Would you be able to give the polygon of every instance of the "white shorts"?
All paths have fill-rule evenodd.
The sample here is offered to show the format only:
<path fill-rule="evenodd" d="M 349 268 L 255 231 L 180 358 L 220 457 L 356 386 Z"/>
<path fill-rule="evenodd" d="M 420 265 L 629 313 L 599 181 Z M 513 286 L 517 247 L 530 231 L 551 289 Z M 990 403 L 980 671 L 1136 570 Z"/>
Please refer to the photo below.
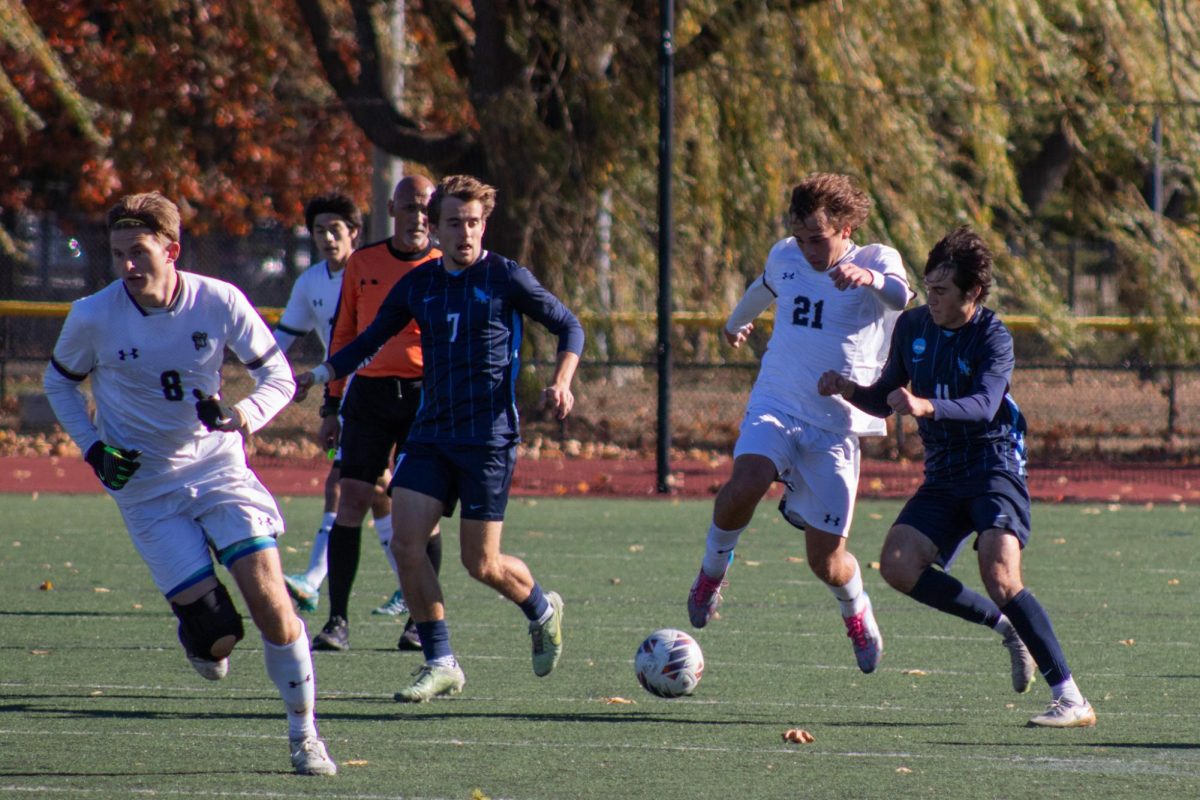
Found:
<path fill-rule="evenodd" d="M 847 536 L 852 522 L 860 468 L 860 447 L 857 435 L 835 433 L 809 424 L 783 412 L 762 406 L 747 409 L 734 450 L 734 457 L 751 454 L 767 457 L 774 463 L 779 480 L 787 487 L 779 509 L 787 521 L 799 528 L 807 527 L 842 536 Z"/>
<path fill-rule="evenodd" d="M 119 492 L 113 493 L 135 547 L 149 568 L 156 586 L 164 596 L 170 597 L 213 571 L 212 551 L 219 552 L 240 542 L 259 537 L 276 537 L 284 531 L 284 521 L 272 496 L 248 467 L 227 467 L 154 498 L 123 503 Z"/>

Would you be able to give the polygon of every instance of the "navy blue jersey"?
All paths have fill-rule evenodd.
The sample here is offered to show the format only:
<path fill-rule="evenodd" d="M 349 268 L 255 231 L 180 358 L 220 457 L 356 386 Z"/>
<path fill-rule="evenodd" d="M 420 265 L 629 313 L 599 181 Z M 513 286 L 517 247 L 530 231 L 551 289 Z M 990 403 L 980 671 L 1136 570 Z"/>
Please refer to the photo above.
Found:
<path fill-rule="evenodd" d="M 991 310 L 981 306 L 965 325 L 953 331 L 935 325 L 926 305 L 904 311 L 896 322 L 887 361 L 878 380 L 873 385 L 856 390 L 850 402 L 868 413 L 883 417 L 892 413 L 886 402 L 888 393 L 909 383 L 912 394 L 930 400 L 934 408 L 934 416 L 917 418 L 918 430 L 924 445 L 926 478 L 931 481 L 957 481 L 966 478 L 980 478 L 997 471 L 1025 477 L 1025 419 L 1008 391 L 1015 361 L 1011 334 Z"/>
<path fill-rule="evenodd" d="M 448 272 L 441 257 L 424 263 L 403 276 L 389 292 L 373 322 L 353 341 L 330 357 L 329 363 L 338 377 L 351 373 L 370 360 L 387 341 L 415 319 L 419 328 L 424 365 L 421 404 L 407 441 L 503 446 L 519 439 L 519 423 L 515 400 L 523 316 L 537 321 L 559 337 L 558 350 L 581 354 L 584 336 L 580 321 L 552 294 L 544 288 L 527 268 L 489 251 L 472 266 L 456 273 Z"/>

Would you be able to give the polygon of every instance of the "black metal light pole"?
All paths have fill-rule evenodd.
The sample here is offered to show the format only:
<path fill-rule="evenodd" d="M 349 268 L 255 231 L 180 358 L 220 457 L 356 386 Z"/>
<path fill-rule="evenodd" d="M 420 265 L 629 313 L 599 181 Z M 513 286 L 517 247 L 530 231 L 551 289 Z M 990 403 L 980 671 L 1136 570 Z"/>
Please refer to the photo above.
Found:
<path fill-rule="evenodd" d="M 673 226 L 671 189 L 672 145 L 673 76 L 674 45 L 673 40 L 673 0 L 660 0 L 661 31 L 659 55 L 660 79 L 659 112 L 660 116 L 659 151 L 659 239 L 658 244 L 659 272 L 657 367 L 658 375 L 657 449 L 657 492 L 669 493 L 671 428 L 670 423 L 671 333 L 672 322 L 671 267 Z"/>

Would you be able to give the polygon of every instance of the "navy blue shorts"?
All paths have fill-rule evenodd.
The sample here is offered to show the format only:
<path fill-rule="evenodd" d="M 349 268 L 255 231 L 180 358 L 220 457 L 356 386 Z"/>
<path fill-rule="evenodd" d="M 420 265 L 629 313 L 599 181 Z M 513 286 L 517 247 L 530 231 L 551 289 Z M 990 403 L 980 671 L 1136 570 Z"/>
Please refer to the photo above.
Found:
<path fill-rule="evenodd" d="M 356 375 L 350 382 L 341 410 L 342 426 L 340 442 L 340 476 L 374 484 L 391 464 L 393 453 L 406 439 L 419 407 L 421 398 L 421 379 L 409 379 L 393 377 L 375 377 Z"/>
<path fill-rule="evenodd" d="M 453 515 L 456 502 L 462 502 L 461 519 L 500 521 L 504 518 L 517 452 L 516 444 L 501 447 L 458 445 L 434 445 L 422 443 L 406 443 L 397 460 L 390 488 L 401 487 L 441 500 L 444 506 L 443 516 Z"/>
<path fill-rule="evenodd" d="M 1025 480 L 1006 473 L 994 473 L 980 479 L 957 482 L 924 483 L 905 505 L 894 524 L 914 527 L 938 546 L 938 564 L 949 567 L 970 534 L 995 529 L 1010 530 L 1017 538 L 1022 548 L 1027 544 L 1031 529 L 1030 500 Z"/>

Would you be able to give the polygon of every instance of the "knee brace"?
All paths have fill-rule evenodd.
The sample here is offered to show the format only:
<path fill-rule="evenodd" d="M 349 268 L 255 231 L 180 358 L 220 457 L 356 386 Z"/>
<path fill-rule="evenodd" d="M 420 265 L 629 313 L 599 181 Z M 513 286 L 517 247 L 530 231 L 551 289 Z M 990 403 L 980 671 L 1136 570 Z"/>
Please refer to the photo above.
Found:
<path fill-rule="evenodd" d="M 213 647 L 219 643 L 225 645 L 228 636 L 234 640 L 221 648 L 227 652 L 245 636 L 242 619 L 225 587 L 218 582 L 216 587 L 198 600 L 185 605 L 171 603 L 172 610 L 179 620 L 178 636 L 186 651 L 191 655 L 203 658 L 220 658 L 213 655 Z"/>

